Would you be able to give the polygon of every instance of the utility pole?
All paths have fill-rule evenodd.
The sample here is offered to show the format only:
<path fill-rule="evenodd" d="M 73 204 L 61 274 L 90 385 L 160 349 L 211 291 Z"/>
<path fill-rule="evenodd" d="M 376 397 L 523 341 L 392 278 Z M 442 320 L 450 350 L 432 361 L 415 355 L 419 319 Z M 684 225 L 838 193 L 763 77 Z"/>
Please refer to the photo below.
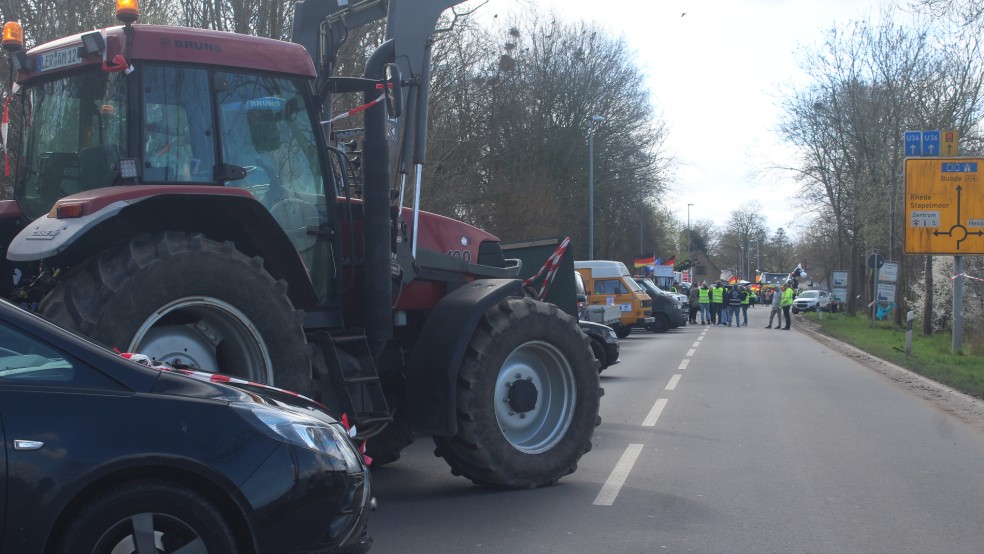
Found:
<path fill-rule="evenodd" d="M 606 119 L 598 115 L 592 115 L 589 119 L 588 139 L 589 153 L 589 245 L 588 260 L 594 260 L 594 210 L 593 206 L 594 202 L 594 158 L 593 149 L 594 133 L 597 125 Z"/>
<path fill-rule="evenodd" d="M 688 209 L 687 232 L 687 263 L 691 263 L 691 227 L 690 208 L 696 204 L 688 203 Z M 690 278 L 691 283 L 693 283 L 693 270 L 692 265 L 688 270 Z"/>

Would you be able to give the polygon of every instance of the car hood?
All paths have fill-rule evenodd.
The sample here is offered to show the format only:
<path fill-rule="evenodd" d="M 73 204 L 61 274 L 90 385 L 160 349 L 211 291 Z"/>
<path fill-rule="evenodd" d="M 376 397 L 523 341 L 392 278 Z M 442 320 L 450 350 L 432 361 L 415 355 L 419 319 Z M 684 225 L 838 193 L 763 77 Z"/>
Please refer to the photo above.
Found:
<path fill-rule="evenodd" d="M 584 333 L 592 333 L 602 335 L 606 335 L 611 332 L 614 332 L 612 328 L 608 326 L 595 322 L 579 320 L 579 325 Z"/>
<path fill-rule="evenodd" d="M 225 375 L 186 369 L 175 369 L 164 366 L 155 366 L 160 372 L 160 376 L 152 389 L 152 393 L 230 403 L 254 403 L 275 406 L 282 409 L 313 415 L 327 423 L 335 424 L 339 421 L 329 414 L 327 407 L 314 400 L 290 391 Z"/>

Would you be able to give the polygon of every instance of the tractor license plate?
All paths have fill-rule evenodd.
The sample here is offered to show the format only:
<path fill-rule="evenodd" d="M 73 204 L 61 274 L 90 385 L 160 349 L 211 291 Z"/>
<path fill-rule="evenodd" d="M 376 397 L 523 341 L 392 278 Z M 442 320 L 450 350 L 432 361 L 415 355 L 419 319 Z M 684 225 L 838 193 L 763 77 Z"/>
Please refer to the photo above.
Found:
<path fill-rule="evenodd" d="M 37 71 L 42 72 L 79 64 L 81 60 L 78 47 L 71 47 L 39 55 L 37 59 Z"/>

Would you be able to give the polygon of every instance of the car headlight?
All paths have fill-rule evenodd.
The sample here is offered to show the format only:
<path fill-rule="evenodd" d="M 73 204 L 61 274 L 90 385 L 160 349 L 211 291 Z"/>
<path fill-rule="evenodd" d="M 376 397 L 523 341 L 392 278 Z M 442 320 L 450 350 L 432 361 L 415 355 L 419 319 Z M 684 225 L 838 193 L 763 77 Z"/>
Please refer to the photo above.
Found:
<path fill-rule="evenodd" d="M 327 454 L 335 467 L 351 473 L 362 471 L 362 465 L 359 460 L 359 455 L 340 424 L 329 424 L 304 414 L 259 404 L 243 403 L 232 403 L 233 408 L 257 429 L 274 439 L 291 445 Z"/>
<path fill-rule="evenodd" d="M 617 342 L 617 335 L 614 330 L 609 329 L 607 332 L 609 341 L 607 341 L 612 343 Z"/>

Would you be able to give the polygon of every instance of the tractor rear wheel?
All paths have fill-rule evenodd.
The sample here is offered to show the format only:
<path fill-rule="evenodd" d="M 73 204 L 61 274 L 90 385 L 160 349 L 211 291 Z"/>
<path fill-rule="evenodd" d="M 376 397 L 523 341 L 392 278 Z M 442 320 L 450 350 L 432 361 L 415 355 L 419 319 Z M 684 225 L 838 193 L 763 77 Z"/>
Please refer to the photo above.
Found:
<path fill-rule="evenodd" d="M 435 437 L 437 455 L 446 459 L 455 475 L 462 475 L 479 485 L 515 488 L 530 488 L 552 484 L 574 471 L 581 456 L 591 449 L 593 429 L 601 422 L 598 414 L 601 395 L 597 367 L 587 337 L 579 328 L 575 319 L 553 305 L 526 298 L 511 298 L 501 302 L 484 315 L 470 342 L 459 374 L 457 395 L 458 433 L 452 437 Z"/>
<path fill-rule="evenodd" d="M 248 258 L 230 242 L 220 243 L 196 234 L 171 232 L 155 236 L 141 235 L 100 254 L 75 267 L 43 300 L 39 310 L 59 325 L 76 331 L 110 348 L 139 353 L 171 365 L 190 366 L 209 372 L 222 373 L 311 395 L 316 389 L 312 381 L 301 312 L 295 310 L 286 294 L 286 282 L 274 280 L 264 269 L 261 257 Z"/>

